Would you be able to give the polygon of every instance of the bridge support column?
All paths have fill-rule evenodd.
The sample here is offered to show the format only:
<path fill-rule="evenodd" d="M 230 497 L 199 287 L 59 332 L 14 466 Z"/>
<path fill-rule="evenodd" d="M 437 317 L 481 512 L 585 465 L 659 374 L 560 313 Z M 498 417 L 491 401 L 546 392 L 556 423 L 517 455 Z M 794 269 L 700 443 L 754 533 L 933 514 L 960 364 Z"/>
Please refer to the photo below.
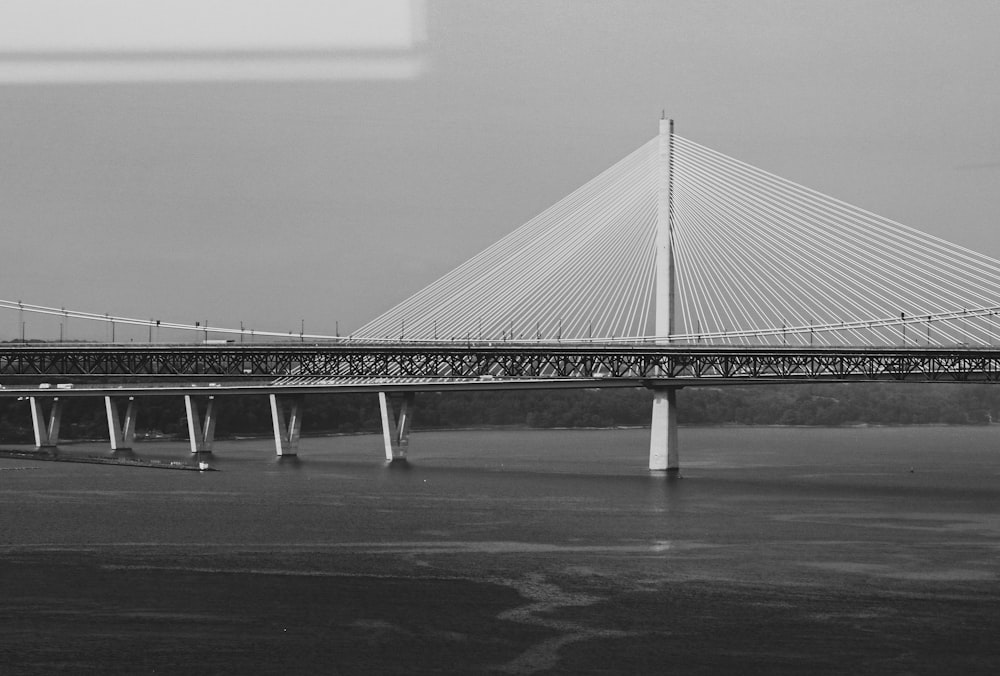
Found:
<path fill-rule="evenodd" d="M 133 397 L 128 398 L 124 421 L 121 421 L 118 403 L 110 396 L 105 396 L 105 401 L 109 432 L 111 451 L 129 450 L 133 446 L 135 435 L 136 411 L 135 401 Z"/>
<path fill-rule="evenodd" d="M 665 113 L 659 124 L 659 176 L 655 249 L 656 282 L 655 291 L 655 328 L 658 344 L 669 345 L 675 332 L 676 273 L 673 246 L 674 216 L 672 182 L 673 178 L 673 120 L 666 119 Z M 664 471 L 675 474 L 679 471 L 679 453 L 677 431 L 677 420 L 676 387 L 654 387 L 651 426 L 649 465 L 650 471 Z M 659 376 L 669 375 L 660 371 Z"/>
<path fill-rule="evenodd" d="M 44 414 L 42 399 L 38 397 L 29 397 L 35 443 L 36 448 L 56 448 L 58 441 L 62 406 L 58 397 L 53 397 L 48 416 Z"/>
<path fill-rule="evenodd" d="M 677 412 L 676 393 L 679 387 L 658 387 L 653 389 L 653 400 L 649 460 L 649 469 L 655 471 L 665 471 L 669 474 L 676 474 L 679 470 L 679 452 L 677 428 Z"/>
<path fill-rule="evenodd" d="M 274 435 L 276 456 L 296 455 L 300 437 L 304 397 L 302 395 L 284 396 L 269 394 Z"/>
<path fill-rule="evenodd" d="M 401 397 L 393 397 L 385 392 L 379 392 L 379 397 L 385 455 L 387 462 L 406 460 L 406 458 L 415 394 L 411 392 L 403 393 Z M 401 398 L 399 406 L 398 415 L 394 412 L 395 406 L 394 398 Z"/>
<path fill-rule="evenodd" d="M 215 396 L 208 396 L 203 418 L 200 413 L 198 403 L 192 395 L 185 395 L 185 403 L 191 452 L 196 453 L 204 452 L 208 453 L 212 451 L 217 414 Z"/>

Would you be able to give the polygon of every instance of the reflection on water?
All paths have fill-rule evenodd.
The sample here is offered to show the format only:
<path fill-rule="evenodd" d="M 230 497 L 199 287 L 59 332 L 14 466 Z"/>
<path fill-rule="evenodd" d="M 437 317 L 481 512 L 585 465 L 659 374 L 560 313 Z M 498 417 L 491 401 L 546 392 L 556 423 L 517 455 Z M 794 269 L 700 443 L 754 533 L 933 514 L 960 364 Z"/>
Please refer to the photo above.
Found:
<path fill-rule="evenodd" d="M 102 653 L 92 646 L 89 625 L 69 624 L 52 610 L 97 618 L 116 627 L 138 655 L 169 646 L 175 663 L 227 674 L 262 665 L 243 655 L 249 646 L 262 646 L 310 671 L 336 657 L 343 669 L 375 671 L 652 672 L 669 656 L 700 670 L 853 671 L 879 660 L 888 672 L 945 665 L 975 673 L 998 657 L 992 639 L 1000 623 L 996 586 L 1000 545 L 1000 464 L 994 428 L 682 429 L 682 480 L 671 481 L 645 471 L 646 430 L 415 433 L 409 462 L 385 464 L 375 435 L 304 439 L 298 457 L 275 458 L 269 439 L 219 442 L 209 461 L 218 473 L 176 472 L 117 466 L 0 460 L 3 472 L 0 504 L 2 631 L 24 634 L 12 662 L 31 674 L 49 651 L 92 666 Z M 133 454 L 148 461 L 189 462 L 186 443 L 138 444 Z M 197 616 L 231 660 L 220 664 L 189 641 L 189 616 Z M 100 444 L 64 448 L 66 454 L 107 454 Z M 269 630 L 275 622 L 301 627 L 295 638 Z M 128 674 L 129 649 L 111 666 Z M 402 641 L 408 650 L 383 650 Z"/>

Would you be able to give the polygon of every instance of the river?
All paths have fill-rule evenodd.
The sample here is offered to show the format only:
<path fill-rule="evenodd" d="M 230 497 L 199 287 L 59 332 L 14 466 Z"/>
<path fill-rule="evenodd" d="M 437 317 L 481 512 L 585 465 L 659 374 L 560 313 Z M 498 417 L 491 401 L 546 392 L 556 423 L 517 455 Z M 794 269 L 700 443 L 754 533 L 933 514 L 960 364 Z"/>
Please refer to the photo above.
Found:
<path fill-rule="evenodd" d="M 211 460 L 218 473 L 0 459 L 0 660 L 3 674 L 116 674 L 633 673 L 888 674 L 995 673 L 1000 657 L 1000 429 L 994 427 L 806 428 L 681 428 L 682 478 L 672 481 L 645 471 L 648 430 L 422 432 L 411 436 L 411 461 L 403 467 L 383 465 L 378 436 L 305 438 L 297 458 L 275 459 L 268 440 L 220 441 Z M 186 460 L 185 443 L 158 442 L 137 445 L 141 458 Z M 103 445 L 72 445 L 68 454 L 105 453 Z"/>

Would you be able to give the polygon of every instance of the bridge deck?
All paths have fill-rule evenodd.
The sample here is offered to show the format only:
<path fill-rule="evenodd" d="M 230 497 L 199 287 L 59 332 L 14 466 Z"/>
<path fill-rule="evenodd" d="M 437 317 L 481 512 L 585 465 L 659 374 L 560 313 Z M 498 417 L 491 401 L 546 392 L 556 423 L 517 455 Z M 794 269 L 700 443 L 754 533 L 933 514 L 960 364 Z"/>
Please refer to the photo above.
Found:
<path fill-rule="evenodd" d="M 11 344 L 0 348 L 0 394 L 10 395 L 50 388 L 65 395 L 103 392 L 176 394 L 195 389 L 247 394 L 284 389 L 299 391 L 343 391 L 603 387 L 840 381 L 905 380 L 936 382 L 1000 382 L 1000 349 L 970 347 L 828 348 L 684 345 L 654 345 L 638 343 L 520 343 L 489 342 L 435 343 L 362 343 L 345 341 L 313 344 L 195 345 Z"/>

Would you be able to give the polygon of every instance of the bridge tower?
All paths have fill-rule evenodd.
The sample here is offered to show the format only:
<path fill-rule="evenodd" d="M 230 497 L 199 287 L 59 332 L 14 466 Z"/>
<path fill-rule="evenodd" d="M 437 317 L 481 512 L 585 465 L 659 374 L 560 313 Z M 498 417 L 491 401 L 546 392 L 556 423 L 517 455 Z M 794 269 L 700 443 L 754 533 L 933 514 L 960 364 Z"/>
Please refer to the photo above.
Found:
<path fill-rule="evenodd" d="M 673 247 L 673 121 L 664 115 L 659 122 L 659 166 L 657 222 L 655 245 L 656 276 L 655 299 L 655 332 L 659 343 L 669 344 L 675 331 L 675 265 Z M 677 412 L 676 393 L 679 388 L 671 386 L 661 387 L 653 387 L 653 398 L 649 460 L 649 470 L 676 473 L 679 469 L 679 454 L 677 430 Z"/>

